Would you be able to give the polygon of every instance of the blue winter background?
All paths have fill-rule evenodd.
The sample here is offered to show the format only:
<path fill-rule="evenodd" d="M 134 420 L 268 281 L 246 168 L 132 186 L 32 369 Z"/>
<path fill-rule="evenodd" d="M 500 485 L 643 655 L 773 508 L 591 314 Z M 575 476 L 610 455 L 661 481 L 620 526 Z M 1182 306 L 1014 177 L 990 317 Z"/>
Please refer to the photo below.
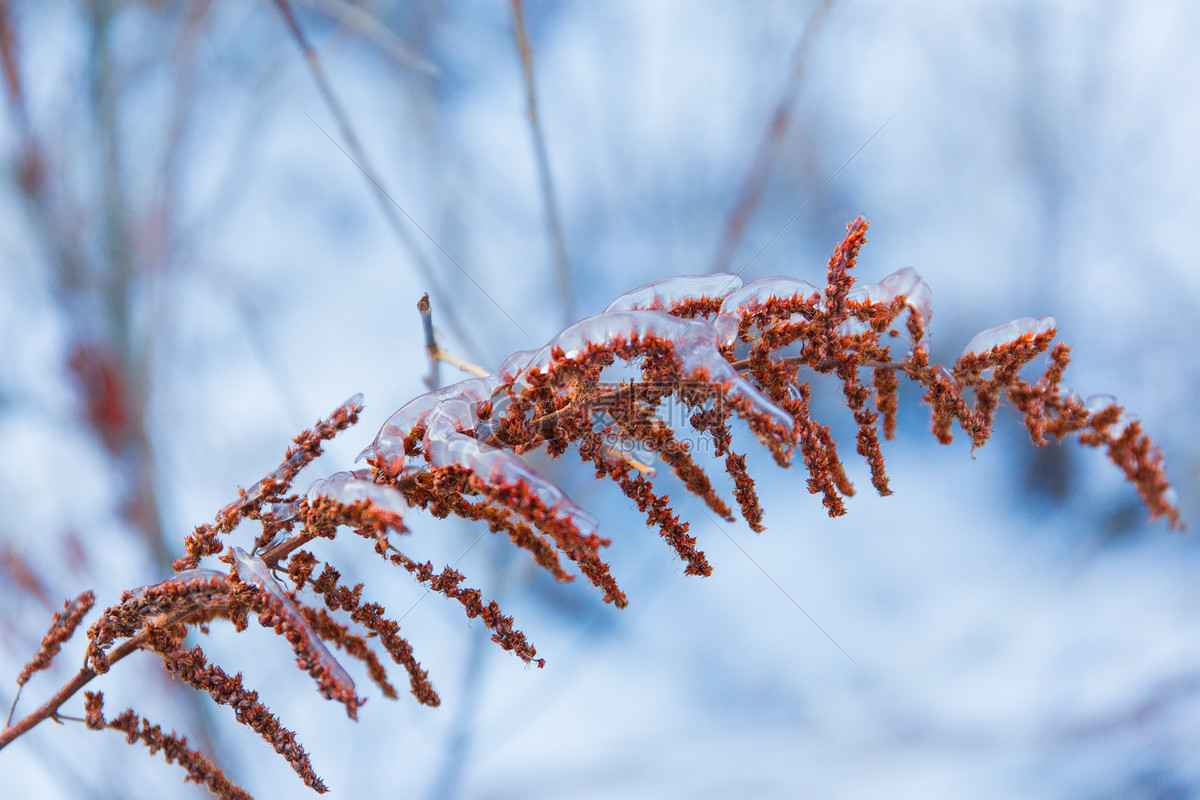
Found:
<path fill-rule="evenodd" d="M 380 184 L 428 236 L 401 217 L 406 245 L 387 221 L 279 14 L 270 2 L 50 2 L 7 3 L 20 54 L 24 110 L 6 98 L 0 143 L 0 707 L 62 600 L 92 587 L 106 606 L 125 589 L 164 578 L 129 507 L 135 486 L 152 486 L 150 508 L 172 546 L 277 463 L 291 436 L 360 390 L 368 409 L 299 483 L 345 468 L 391 412 L 421 391 L 428 370 L 415 301 L 434 286 L 416 268 L 418 250 L 440 286 L 433 311 L 444 347 L 493 369 L 510 351 L 540 346 L 568 322 L 557 288 L 509 3 L 306 1 L 295 8 Z M 557 586 L 508 544 L 469 525 L 411 514 L 410 556 L 457 567 L 515 617 L 548 665 L 534 670 L 490 644 L 486 630 L 349 540 L 322 551 L 397 616 L 445 701 L 438 710 L 384 699 L 351 667 L 370 700 L 356 723 L 318 696 L 283 641 L 256 627 L 239 636 L 218 624 L 204 646 L 229 672 L 239 671 L 308 748 L 333 797 L 458 798 L 1180 798 L 1200 795 L 1200 553 L 1194 536 L 1154 522 L 1103 454 L 1073 445 L 1037 450 L 1008 413 L 987 448 L 936 445 L 917 392 L 902 390 L 899 438 L 884 446 L 895 495 L 878 499 L 853 451 L 850 414 L 827 386 L 815 401 L 860 488 L 845 517 L 829 520 L 798 469 L 781 471 L 737 428 L 762 493 L 768 532 L 715 523 L 664 478 L 716 569 L 711 579 L 693 579 L 619 494 L 566 463 L 554 477 L 599 518 L 630 608 L 613 610 L 583 581 Z M 1113 393 L 1161 444 L 1187 520 L 1197 517 L 1200 264 L 1200 7 L 1186 2 L 837 2 L 817 14 L 808 2 L 527 2 L 539 105 L 579 318 L 650 279 L 709 270 L 758 147 L 802 58 L 794 111 L 764 191 L 729 265 L 748 279 L 783 273 L 818 282 L 847 221 L 862 213 L 873 226 L 857 270 L 865 282 L 912 264 L 934 288 L 933 356 L 951 362 L 974 332 L 1018 317 L 1054 314 L 1075 355 L 1067 380 L 1082 394 Z M 6 798 L 202 797 L 180 772 L 110 732 L 46 723 L 0 754 Z M 144 654 L 97 681 L 112 715 L 127 705 L 196 741 L 206 731 L 228 773 L 258 797 L 307 797 L 285 762 L 223 709 L 193 702 Z M 141 456 L 109 452 L 89 423 L 70 359 L 79 342 L 117 339 L 134 355 L 146 411 Z M 17 713 L 31 711 L 78 667 L 82 638 L 27 687 Z M 46 195 L 31 199 L 23 141 L 31 134 L 44 156 Z M 24 590 L 18 563 L 40 577 L 45 598 Z"/>

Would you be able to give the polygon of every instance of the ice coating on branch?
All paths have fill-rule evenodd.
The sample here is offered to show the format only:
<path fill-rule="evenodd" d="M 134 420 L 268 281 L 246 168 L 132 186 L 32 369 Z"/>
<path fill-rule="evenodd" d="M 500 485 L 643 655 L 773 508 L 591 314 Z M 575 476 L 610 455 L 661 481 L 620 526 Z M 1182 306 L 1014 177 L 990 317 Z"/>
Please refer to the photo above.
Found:
<path fill-rule="evenodd" d="M 441 467 L 456 465 L 468 469 L 481 481 L 490 486 L 524 484 L 527 490 L 558 516 L 570 518 L 581 534 L 587 535 L 596 530 L 599 521 L 571 500 L 562 489 L 534 470 L 519 456 L 483 445 L 476 439 L 461 433 L 442 431 L 426 439 L 425 451 L 431 465 Z"/>
<path fill-rule="evenodd" d="M 645 310 L 607 312 L 587 318 L 564 329 L 547 344 L 536 352 L 527 365 L 527 371 L 543 370 L 557 360 L 555 353 L 560 349 L 566 358 L 577 357 L 588 345 L 603 345 L 614 341 L 619 338 L 628 340 L 634 337 L 643 337 L 649 334 L 674 341 L 695 332 L 698 328 L 711 328 L 706 322 L 679 318 L 661 311 Z"/>
<path fill-rule="evenodd" d="M 1048 315 L 1038 318 L 1020 318 L 976 334 L 968 343 L 961 353 L 960 357 L 970 354 L 984 354 L 996 347 L 1010 343 L 1027 334 L 1038 335 L 1056 329 L 1056 319 Z"/>
<path fill-rule="evenodd" d="M 216 570 L 201 568 L 194 568 L 177 572 L 169 578 L 157 585 L 169 583 L 188 582 L 199 579 L 203 580 L 220 579 L 224 580 L 227 576 L 226 573 Z"/>
<path fill-rule="evenodd" d="M 261 500 L 268 486 L 274 487 L 282 480 L 287 463 L 278 467 L 266 476 L 255 483 L 236 500 L 227 505 L 223 513 L 227 513 L 245 508 Z"/>
<path fill-rule="evenodd" d="M 703 373 L 708 381 L 724 385 L 727 395 L 746 399 L 755 413 L 769 418 L 773 424 L 789 431 L 795 426 L 792 417 L 746 380 L 720 352 L 716 329 L 706 321 L 679 318 L 661 311 L 647 310 L 611 312 L 590 317 L 565 329 L 535 355 L 528 366 L 529 370 L 544 369 L 557 360 L 554 354 L 560 350 L 565 358 L 576 356 L 590 345 L 603 345 L 619 339 L 628 340 L 652 335 L 671 342 L 681 376 L 687 379 Z"/>
<path fill-rule="evenodd" d="M 362 451 L 355 459 L 356 463 L 369 455 L 374 455 L 387 459 L 402 458 L 404 454 L 403 442 L 415 425 L 429 425 L 429 415 L 448 401 L 471 401 L 471 406 L 489 399 L 502 382 L 494 376 L 470 378 L 419 396 L 403 406 L 391 415 L 382 427 L 373 443 Z"/>
<path fill-rule="evenodd" d="M 567 497 L 561 489 L 535 471 L 521 458 L 509 453 L 488 448 L 468 434 L 482 428 L 477 412 L 478 404 L 491 398 L 492 392 L 502 384 L 500 378 L 495 375 L 485 378 L 472 378 L 420 396 L 397 411 L 384 425 L 374 443 L 360 454 L 360 458 L 370 454 L 390 459 L 404 456 L 403 443 L 415 425 L 425 425 L 426 430 L 421 442 L 426 458 L 433 467 L 457 465 L 466 468 L 487 485 L 526 483 L 528 491 L 562 516 L 572 518 L 582 533 L 590 533 L 599 522 Z M 316 484 L 309 491 L 309 499 L 323 493 L 344 504 L 367 498 L 385 510 L 401 515 L 408 507 L 401 492 L 391 487 L 381 486 L 348 473 L 340 473 Z"/>
<path fill-rule="evenodd" d="M 240 548 L 235 546 L 231 550 L 237 572 L 238 577 L 242 582 L 255 585 L 264 590 L 270 592 L 275 591 L 282 595 L 290 602 L 282 588 L 274 578 L 265 564 L 260 558 L 250 555 Z"/>
<path fill-rule="evenodd" d="M 957 388 L 959 384 L 958 381 L 951 372 L 945 365 L 939 364 L 934 368 L 934 373 L 941 382 L 952 388 Z"/>
<path fill-rule="evenodd" d="M 743 282 L 738 275 L 730 273 L 715 273 L 706 275 L 677 276 L 656 281 L 623 294 L 605 308 L 604 313 L 616 311 L 641 309 L 652 310 L 670 310 L 674 305 L 687 300 L 697 300 L 705 297 L 721 299 L 740 288 Z"/>
<path fill-rule="evenodd" d="M 524 371 L 533 357 L 538 351 L 536 350 L 524 350 L 515 352 L 509 356 L 492 375 L 504 382 L 510 381 L 520 373 Z"/>
<path fill-rule="evenodd" d="M 880 283 L 866 284 L 857 284 L 851 288 L 847 294 L 847 300 L 855 302 L 869 302 L 875 304 L 890 304 L 896 297 L 904 297 L 907 305 L 920 314 L 923 323 L 928 324 L 932 314 L 932 293 L 928 284 L 913 267 L 905 267 L 881 279 Z"/>
<path fill-rule="evenodd" d="M 314 482 L 306 493 L 310 504 L 320 496 L 324 496 L 344 505 L 351 505 L 358 502 L 367 501 L 379 509 L 402 517 L 409 507 L 402 493 L 393 487 L 372 482 L 369 478 L 369 472 L 364 470 L 355 472 L 339 472 Z"/>
<path fill-rule="evenodd" d="M 792 416 L 774 403 L 763 393 L 739 375 L 737 380 L 725 390 L 727 396 L 739 398 L 746 400 L 756 413 L 767 416 L 774 427 L 787 431 L 792 431 L 795 426 L 795 421 Z"/>
<path fill-rule="evenodd" d="M 699 372 L 707 373 L 709 382 L 724 384 L 727 396 L 742 398 L 748 401 L 754 413 L 767 417 L 775 427 L 791 431 L 795 425 L 794 419 L 742 376 L 720 353 L 715 329 L 707 323 L 696 321 L 689 328 L 688 335 L 679 337 L 675 342 L 675 352 L 679 362 L 680 370 L 684 377 L 689 377 Z"/>
<path fill-rule="evenodd" d="M 445 433 L 472 431 L 478 427 L 480 422 L 477 412 L 479 400 L 456 396 L 445 399 L 432 410 L 425 419 L 427 430 L 426 438 L 430 438 Z"/>
<path fill-rule="evenodd" d="M 721 345 L 728 346 L 735 344 L 740 323 L 747 313 L 751 313 L 772 297 L 784 299 L 796 296 L 805 300 L 815 294 L 820 295 L 822 291 L 807 281 L 797 278 L 785 276 L 775 276 L 760 279 L 752 282 L 725 297 L 717 317 L 713 324 Z"/>
<path fill-rule="evenodd" d="M 904 267 L 882 279 L 878 285 L 881 293 L 880 300 L 889 303 L 896 297 L 905 296 L 906 305 L 917 312 L 924 324 L 928 325 L 933 313 L 932 306 L 932 291 L 929 285 L 912 266 Z"/>
<path fill-rule="evenodd" d="M 359 455 L 359 459 L 370 454 L 390 459 L 404 456 L 403 444 L 415 425 L 426 425 L 426 441 L 448 440 L 455 433 L 479 432 L 481 426 L 477 414 L 478 403 L 492 398 L 493 393 L 516 373 L 544 370 L 561 358 L 576 357 L 590 345 L 604 346 L 620 339 L 627 341 L 652 335 L 672 344 L 681 375 L 686 379 L 705 374 L 710 382 L 723 384 L 729 396 L 745 399 L 754 413 L 766 417 L 775 425 L 786 430 L 793 429 L 794 420 L 745 379 L 721 354 L 716 331 L 707 321 L 685 319 L 655 310 L 612 311 L 587 318 L 567 328 L 530 356 L 525 353 L 514 354 L 493 374 L 484 378 L 472 378 L 417 397 L 394 413 L 382 427 L 374 442 Z M 790 288 L 792 294 L 817 291 L 811 285 L 798 279 L 774 278 L 755 282 L 759 289 L 769 292 Z"/>
<path fill-rule="evenodd" d="M 369 455 L 389 459 L 404 457 L 404 441 L 416 425 L 427 426 L 421 442 L 426 458 L 433 467 L 457 465 L 466 468 L 487 485 L 525 483 L 528 491 L 561 517 L 569 517 L 584 535 L 595 530 L 599 522 L 568 498 L 561 489 L 535 471 L 518 456 L 488 448 L 468 434 L 483 428 L 477 413 L 479 403 L 489 400 L 516 363 L 528 361 L 530 351 L 515 354 L 492 376 L 465 380 L 415 398 L 392 415 L 384 424 L 374 442 L 359 455 L 359 459 Z M 385 510 L 401 515 L 408 507 L 401 492 L 391 487 L 382 486 L 350 473 L 340 473 L 315 484 L 308 492 L 309 499 L 323 493 L 340 502 L 347 503 L 368 499 Z"/>
<path fill-rule="evenodd" d="M 419 443 L 424 456 L 433 467 L 459 466 L 467 469 L 486 486 L 521 485 L 560 517 L 570 518 L 582 533 L 593 532 L 599 523 L 561 490 L 515 454 L 485 445 L 493 424 L 479 420 L 478 407 L 508 383 L 514 388 L 524 383 L 527 376 L 546 369 L 562 359 L 576 357 L 590 346 L 604 346 L 653 336 L 670 345 L 683 380 L 701 380 L 721 387 L 726 398 L 737 401 L 739 413 L 766 422 L 770 428 L 789 432 L 794 429 L 794 419 L 744 378 L 719 350 L 716 330 L 707 321 L 680 318 L 658 310 L 623 310 L 603 313 L 583 320 L 563 330 L 542 349 L 512 354 L 492 376 L 469 379 L 417 397 L 393 414 L 382 427 L 373 444 L 358 457 L 370 455 L 390 461 L 405 458 L 404 444 L 418 425 L 425 427 Z M 814 288 L 802 281 L 786 280 L 792 294 Z M 773 434 L 751 424 L 764 442 Z M 779 278 L 770 285 L 779 287 Z"/>
<path fill-rule="evenodd" d="M 272 514 L 278 523 L 285 523 L 295 519 L 299 511 L 299 500 L 294 500 L 289 502 L 282 502 L 269 504 L 263 507 L 264 512 Z"/>
<path fill-rule="evenodd" d="M 130 590 L 129 595 L 136 596 L 142 596 L 149 590 L 160 586 L 185 584 L 195 580 L 202 580 L 207 581 L 217 579 L 223 581 L 228 577 L 225 572 L 203 568 L 193 568 L 177 572 L 168 578 L 156 584 L 143 586 Z"/>
<path fill-rule="evenodd" d="M 239 579 L 258 588 L 280 604 L 288 621 L 305 635 L 308 644 L 307 652 L 314 657 L 330 680 L 343 692 L 350 696 L 354 696 L 355 688 L 354 682 L 328 650 L 283 588 L 271 574 L 265 563 L 260 559 L 235 546 L 231 550 Z"/>
<path fill-rule="evenodd" d="M 1116 397 L 1110 394 L 1096 394 L 1088 397 L 1083 401 L 1085 408 L 1089 414 L 1097 414 L 1118 405 L 1118 401 Z M 1140 421 L 1139 415 L 1126 409 L 1122 409 L 1114 423 L 1107 429 L 1111 432 L 1122 431 L 1134 423 Z"/>
<path fill-rule="evenodd" d="M 855 318 L 851 318 L 838 325 L 836 333 L 840 336 L 848 336 L 866 333 L 871 330 L 871 326 L 867 323 Z"/>
<path fill-rule="evenodd" d="M 1083 405 L 1084 401 L 1078 392 L 1066 384 L 1060 384 L 1057 391 L 1059 399 L 1065 402 L 1071 402 Z"/>

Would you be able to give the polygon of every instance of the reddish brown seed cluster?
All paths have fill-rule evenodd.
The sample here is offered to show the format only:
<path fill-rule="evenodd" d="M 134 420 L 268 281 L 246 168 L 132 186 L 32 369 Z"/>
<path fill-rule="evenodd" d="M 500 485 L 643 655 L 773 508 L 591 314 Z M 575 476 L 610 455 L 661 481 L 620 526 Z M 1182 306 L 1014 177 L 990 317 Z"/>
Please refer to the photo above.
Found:
<path fill-rule="evenodd" d="M 206 787 L 216 796 L 224 800 L 254 800 L 249 794 L 231 782 L 219 767 L 197 751 L 190 749 L 186 738 L 172 733 L 164 734 L 160 726 L 153 725 L 129 708 L 112 720 L 106 720 L 103 711 L 103 693 L 90 691 L 85 693 L 85 717 L 87 726 L 94 730 L 112 729 L 124 733 L 129 744 L 142 742 L 153 755 L 161 750 L 168 763 L 177 763 L 188 773 L 188 779 Z"/>
<path fill-rule="evenodd" d="M 108 650 L 117 640 L 144 636 L 149 625 L 177 625 L 194 616 L 197 622 L 211 620 L 214 613 L 228 614 L 231 607 L 235 607 L 226 576 L 220 573 L 205 570 L 186 572 L 155 585 L 125 593 L 122 602 L 106 609 L 88 631 L 88 666 L 97 673 L 107 672 L 110 666 Z"/>
<path fill-rule="evenodd" d="M 464 576 L 448 565 L 438 574 L 430 562 L 418 563 L 399 552 L 389 557 L 393 563 L 404 568 L 420 582 L 425 584 L 433 591 L 458 601 L 463 607 L 467 617 L 471 619 L 480 618 L 493 633 L 491 638 L 504 649 L 513 652 L 527 663 L 536 663 L 538 667 L 544 667 L 545 659 L 536 658 L 536 650 L 526 639 L 523 633 L 513 627 L 513 617 L 503 615 L 495 602 L 483 603 L 481 593 L 475 589 L 461 587 Z"/>
<path fill-rule="evenodd" d="M 734 426 L 742 423 L 781 467 L 798 456 L 830 516 L 841 515 L 854 491 L 829 428 L 811 416 L 811 376 L 831 375 L 856 425 L 855 445 L 879 494 L 890 494 L 881 443 L 896 434 L 900 377 L 920 385 L 931 411 L 933 435 L 945 444 L 958 426 L 977 448 L 988 442 L 1003 404 L 1016 409 L 1037 446 L 1076 433 L 1082 444 L 1103 449 L 1137 489 L 1151 513 L 1183 527 L 1160 453 L 1133 417 L 1108 396 L 1080 397 L 1062 382 L 1071 351 L 1059 343 L 1052 318 L 1018 320 L 978 334 L 951 367 L 930 364 L 927 333 L 932 310 L 929 286 L 909 267 L 869 285 L 856 284 L 852 272 L 868 226 L 860 218 L 849 225 L 828 266 L 823 290 L 796 278 L 767 278 L 744 285 L 735 275 L 682 276 L 637 289 L 614 302 L 606 312 L 568 327 L 540 351 L 513 355 L 497 372 L 424 394 L 395 413 L 366 452 L 369 468 L 329 475 L 301 496 L 291 490 L 299 471 L 321 453 L 322 443 L 354 423 L 363 406 L 357 395 L 296 439 L 279 466 L 188 536 L 173 577 L 127 593 L 89 628 L 86 668 L 60 694 L 63 700 L 132 651 L 157 652 L 167 670 L 209 695 L 269 743 L 312 789 L 325 790 L 303 749 L 249 688 L 182 642 L 188 633 L 223 618 L 242 631 L 251 613 L 287 641 L 323 696 L 343 703 L 352 718 L 363 703 L 348 672 L 325 645 L 361 663 L 384 697 L 398 696 L 369 640 L 377 642 L 408 675 L 412 695 L 432 707 L 441 701 L 396 622 L 379 603 L 363 600 L 364 585 L 342 580 L 355 566 L 323 563 L 313 551 L 348 528 L 380 557 L 483 621 L 495 642 L 528 663 L 545 664 L 511 618 L 465 583 L 462 572 L 413 559 L 402 550 L 408 508 L 480 522 L 508 538 L 558 581 L 573 580 L 571 564 L 619 608 L 628 602 L 601 553 L 612 542 L 597 533 L 599 522 L 524 458 L 537 451 L 554 460 L 572 451 L 599 479 L 612 481 L 683 561 L 687 574 L 708 575 L 713 569 L 661 483 L 666 479 L 703 502 L 713 514 L 732 522 L 736 510 L 753 530 L 763 531 L 763 513 L 745 454 L 734 449 Z M 87 693 L 88 726 L 113 728 L 166 754 L 221 797 L 245 797 L 206 759 L 130 711 L 106 722 L 99 694 Z M 86 592 L 57 614 L 38 654 L 21 673 L 19 684 L 48 665 L 94 601 Z M 51 704 L 0 733 L 0 747 L 58 709 Z M 247 551 L 228 543 L 245 521 L 260 526 Z M 709 462 L 724 466 L 730 498 L 711 477 Z M 1042 375 L 1031 381 L 1021 375 L 1040 356 L 1048 356 Z M 696 437 L 711 443 L 714 462 L 697 456 Z M 200 567 L 201 560 L 215 555 L 220 569 Z M 665 478 L 643 461 L 661 462 Z"/>
<path fill-rule="evenodd" d="M 241 491 L 239 498 L 222 509 L 218 514 L 214 525 L 200 525 L 185 539 L 185 555 L 173 563 L 176 572 L 196 567 L 202 557 L 221 554 L 225 550 L 218 537 L 230 533 L 244 519 L 258 519 L 260 510 L 266 504 L 284 499 L 299 472 L 323 452 L 322 442 L 331 439 L 355 423 L 363 407 L 361 395 L 356 395 L 336 409 L 329 417 L 318 422 L 314 428 L 304 431 L 293 439 L 294 446 L 288 449 L 281 464 L 247 491 Z M 268 523 L 278 521 L 269 517 Z"/>
<path fill-rule="evenodd" d="M 452 513 L 468 519 L 486 519 L 493 528 L 509 530 L 511 537 L 549 565 L 550 571 L 557 576 L 567 576 L 550 548 L 550 544 L 579 567 L 580 571 L 596 586 L 602 590 L 606 601 L 623 607 L 627 601 L 598 551 L 612 542 L 593 534 L 582 534 L 572 518 L 559 515 L 522 481 L 508 483 L 498 479 L 486 484 L 466 468 L 454 466 L 436 467 L 400 476 L 374 461 L 377 480 L 394 482 L 414 506 L 428 509 L 434 516 L 443 517 Z M 467 496 L 479 496 L 484 499 L 479 503 L 468 501 Z"/>
<path fill-rule="evenodd" d="M 357 718 L 357 711 L 365 701 L 356 694 L 353 682 L 349 680 L 340 664 L 330 655 L 321 642 L 319 633 L 312 628 L 293 600 L 259 589 L 249 604 L 257 613 L 260 624 L 273 630 L 290 644 L 295 655 L 297 665 L 314 679 L 322 696 L 342 703 L 351 719 Z"/>
<path fill-rule="evenodd" d="M 230 676 L 217 665 L 209 664 L 200 647 L 184 649 L 171 636 L 159 636 L 150 638 L 150 647 L 161 655 L 165 668 L 196 689 L 207 692 L 216 703 L 232 707 L 238 721 L 255 731 L 279 753 L 310 788 L 323 793 L 328 789 L 314 771 L 308 755 L 296 740 L 295 734 L 281 725 L 279 720 L 258 700 L 258 693 L 244 688 L 241 675 Z"/>
<path fill-rule="evenodd" d="M 412 645 L 399 634 L 399 624 L 387 617 L 385 607 L 373 602 L 362 603 L 362 584 L 352 589 L 338 583 L 340 572 L 327 563 L 317 579 L 310 578 L 317 561 L 307 550 L 293 554 L 289 569 L 299 586 L 309 582 L 313 590 L 322 597 L 330 610 L 341 610 L 349 613 L 351 620 L 375 635 L 396 664 L 403 666 L 409 675 L 412 694 L 424 705 L 440 706 L 440 698 L 428 679 L 428 674 L 414 657 Z M 381 688 L 386 696 L 393 699 L 398 695 L 385 679 Z M 365 641 L 356 636 L 357 640 L 351 647 L 365 647 Z M 386 678 L 386 673 L 379 664 L 379 672 Z M 349 634 L 338 634 L 349 639 Z M 355 655 L 348 646 L 347 652 Z"/>
<path fill-rule="evenodd" d="M 87 591 L 74 599 L 65 603 L 62 611 L 54 614 L 49 631 L 42 639 L 39 651 L 21 671 L 17 679 L 18 686 L 24 686 L 34 673 L 48 668 L 60 651 L 63 644 L 71 638 L 84 617 L 94 605 L 95 597 L 93 592 Z"/>

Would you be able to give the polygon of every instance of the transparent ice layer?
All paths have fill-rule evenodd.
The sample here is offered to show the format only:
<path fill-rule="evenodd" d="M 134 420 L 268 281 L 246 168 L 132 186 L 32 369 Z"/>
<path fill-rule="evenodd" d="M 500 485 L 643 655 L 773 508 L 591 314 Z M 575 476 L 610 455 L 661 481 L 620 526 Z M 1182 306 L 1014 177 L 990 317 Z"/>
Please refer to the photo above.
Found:
<path fill-rule="evenodd" d="M 393 487 L 372 482 L 369 478 L 369 471 L 360 470 L 355 472 L 339 472 L 314 482 L 306 493 L 310 503 L 320 496 L 324 496 L 344 505 L 351 505 L 358 502 L 368 501 L 381 510 L 401 516 L 410 508 L 402 493 Z"/>
<path fill-rule="evenodd" d="M 913 267 L 905 267 L 882 279 L 878 284 L 859 284 L 851 288 L 846 299 L 856 301 L 868 301 L 872 303 L 889 304 L 897 297 L 904 297 L 907 306 L 919 313 L 923 323 L 927 326 L 932 316 L 932 292 L 928 284 Z"/>
<path fill-rule="evenodd" d="M 394 413 L 384 424 L 372 445 L 361 453 L 390 461 L 405 458 L 404 443 L 417 425 L 425 427 L 419 443 L 426 460 L 435 467 L 460 465 L 489 486 L 521 484 L 558 516 L 570 518 L 584 534 L 595 530 L 598 521 L 572 501 L 560 488 L 530 467 L 520 456 L 484 445 L 495 425 L 478 419 L 479 404 L 490 401 L 505 385 L 518 392 L 526 376 L 549 368 L 561 359 L 576 357 L 591 345 L 603 346 L 653 336 L 670 343 L 682 380 L 701 380 L 721 387 L 725 397 L 736 401 L 740 414 L 767 420 L 773 427 L 791 432 L 795 420 L 743 377 L 720 352 L 717 330 L 705 320 L 683 319 L 658 310 L 614 310 L 587 318 L 565 329 L 539 350 L 514 353 L 491 376 L 469 379 L 417 397 Z M 617 299 L 629 305 L 720 291 L 733 284 L 727 276 L 695 276 L 655 283 Z M 344 474 L 320 481 L 309 490 L 309 497 L 339 491 L 343 497 L 365 498 L 373 483 Z M 786 285 L 792 292 L 814 293 L 815 287 L 802 281 L 781 278 L 755 282 L 768 292 Z M 400 508 L 403 498 L 382 496 L 381 500 Z"/>
<path fill-rule="evenodd" d="M 1117 398 L 1110 394 L 1095 394 L 1087 397 L 1084 403 L 1086 409 L 1090 414 L 1094 414 L 1112 406 L 1117 405 Z"/>
<path fill-rule="evenodd" d="M 143 586 L 130 590 L 130 594 L 137 596 L 142 596 L 150 589 L 169 584 L 176 584 L 187 583 L 194 580 L 209 580 L 216 579 L 225 580 L 228 576 L 223 572 L 215 570 L 202 568 L 193 568 L 177 572 L 165 580 L 153 585 Z"/>
<path fill-rule="evenodd" d="M 265 563 L 260 559 L 247 553 L 239 547 L 232 547 L 232 552 L 238 576 L 243 582 L 255 586 L 280 603 L 289 622 L 304 634 L 308 644 L 308 653 L 316 659 L 325 673 L 341 692 L 354 696 L 355 686 L 350 677 L 328 650 L 283 588 L 271 574 Z"/>
<path fill-rule="evenodd" d="M 605 308 L 605 313 L 616 311 L 641 309 L 652 310 L 668 310 L 676 304 L 686 300 L 697 300 L 705 297 L 720 299 L 742 287 L 742 280 L 738 275 L 730 273 L 715 273 L 706 275 L 672 277 L 656 281 L 623 294 Z"/>
<path fill-rule="evenodd" d="M 1010 343 L 1027 334 L 1037 335 L 1056 329 L 1056 319 L 1052 316 L 1044 316 L 1036 319 L 1029 317 L 1016 319 L 999 326 L 982 331 L 971 339 L 961 353 L 960 357 L 970 354 L 984 354 L 996 347 Z"/>
<path fill-rule="evenodd" d="M 802 279 L 785 276 L 777 276 L 759 279 L 748 284 L 727 296 L 722 303 L 721 309 L 713 324 L 720 343 L 726 347 L 734 344 L 741 321 L 747 314 L 752 312 L 771 298 L 790 298 L 795 296 L 806 300 L 816 294 L 819 298 L 822 290 Z"/>

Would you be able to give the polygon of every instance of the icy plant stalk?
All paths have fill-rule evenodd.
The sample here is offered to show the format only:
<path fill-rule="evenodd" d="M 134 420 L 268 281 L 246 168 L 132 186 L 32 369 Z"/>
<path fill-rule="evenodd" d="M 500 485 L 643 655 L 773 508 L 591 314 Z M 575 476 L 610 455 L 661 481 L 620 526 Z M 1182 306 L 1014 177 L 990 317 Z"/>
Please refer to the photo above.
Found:
<path fill-rule="evenodd" d="M 416 561 L 404 552 L 405 514 L 413 507 L 478 521 L 503 534 L 561 582 L 575 578 L 564 557 L 617 607 L 628 602 L 604 558 L 600 521 L 524 458 L 531 452 L 578 459 L 597 479 L 613 481 L 680 557 L 688 574 L 707 575 L 713 570 L 663 488 L 665 482 L 697 496 L 715 514 L 762 531 L 764 512 L 732 433 L 737 419 L 783 468 L 800 459 L 808 488 L 837 517 L 854 491 L 829 428 L 811 417 L 809 378 L 827 375 L 838 384 L 857 427 L 856 450 L 867 462 L 875 490 L 890 494 L 881 441 L 895 436 L 899 379 L 921 385 L 938 441 L 951 442 L 956 426 L 978 447 L 987 442 L 1002 404 L 1018 412 L 1036 445 L 1075 434 L 1082 444 L 1102 449 L 1134 485 L 1152 515 L 1182 527 L 1160 454 L 1132 415 L 1106 394 L 1083 399 L 1062 380 L 1070 356 L 1050 317 L 1018 319 L 973 336 L 953 366 L 930 364 L 927 338 L 933 301 L 928 284 L 909 266 L 870 284 L 856 284 L 852 272 L 867 224 L 855 219 L 830 260 L 823 289 L 795 277 L 769 277 L 743 285 L 735 275 L 680 276 L 638 288 L 613 301 L 604 312 L 568 327 L 540 349 L 513 354 L 490 375 L 475 377 L 417 397 L 393 413 L 361 456 L 367 465 L 319 479 L 302 495 L 292 489 L 299 472 L 321 453 L 322 443 L 354 423 L 363 406 L 357 394 L 296 440 L 278 467 L 188 536 L 172 577 L 126 593 L 89 627 L 85 667 L 40 708 L 10 722 L 0 734 L 0 749 L 57 712 L 86 685 L 138 649 L 158 654 L 165 669 L 226 707 L 284 757 L 308 787 L 325 791 L 305 751 L 237 676 L 209 663 L 201 647 L 184 648 L 184 637 L 223 619 L 243 631 L 251 613 L 289 643 L 299 667 L 313 677 L 322 696 L 342 703 L 353 718 L 362 704 L 346 664 L 356 660 L 383 697 L 396 698 L 383 658 L 404 668 L 415 699 L 433 707 L 441 700 L 386 608 L 364 598 L 364 585 L 342 582 L 342 569 L 319 559 L 324 542 L 350 532 L 381 558 L 484 622 L 496 643 L 529 664 L 545 665 L 513 621 L 453 569 Z M 207 758 L 130 710 L 109 721 L 99 693 L 88 692 L 83 715 L 90 728 L 117 730 L 167 756 L 220 797 L 246 797 Z M 17 678 L 20 686 L 49 663 L 88 613 L 95 598 L 85 592 L 56 615 L 39 652 Z M 727 476 L 731 497 L 726 497 L 659 411 L 666 402 L 680 404 L 694 433 L 709 437 Z M 1031 381 L 1021 376 L 1043 355 L 1047 364 Z M 629 453 L 657 460 L 664 468 L 654 471 Z M 259 527 L 252 540 L 238 527 L 248 520 Z M 621 380 L 604 379 L 619 367 Z"/>

